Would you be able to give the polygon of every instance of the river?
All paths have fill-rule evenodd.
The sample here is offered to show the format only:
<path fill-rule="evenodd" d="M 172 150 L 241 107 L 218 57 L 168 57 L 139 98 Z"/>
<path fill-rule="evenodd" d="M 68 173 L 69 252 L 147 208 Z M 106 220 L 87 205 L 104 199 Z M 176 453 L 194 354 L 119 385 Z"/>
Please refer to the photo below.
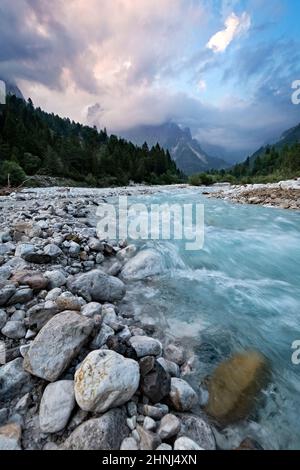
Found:
<path fill-rule="evenodd" d="M 233 353 L 245 349 L 258 349 L 270 360 L 272 372 L 271 382 L 263 392 L 257 409 L 247 422 L 232 426 L 219 436 L 224 446 L 231 446 L 239 442 L 242 435 L 255 437 L 266 449 L 300 449 L 300 421 L 297 413 L 300 408 L 300 366 L 292 363 L 292 342 L 300 339 L 300 213 L 259 206 L 233 204 L 222 200 L 204 198 L 201 189 L 162 190 L 154 195 L 146 195 L 129 198 L 129 202 L 141 202 L 149 206 L 154 203 L 203 203 L 205 208 L 205 240 L 203 249 L 196 251 L 185 251 L 185 241 L 148 241 L 140 243 L 143 247 L 153 247 L 162 253 L 168 267 L 167 271 L 149 280 L 131 282 L 128 295 L 142 317 L 159 323 L 172 335 L 194 350 L 197 360 L 197 366 L 192 379 L 199 383 L 212 371 L 219 362 Z"/>

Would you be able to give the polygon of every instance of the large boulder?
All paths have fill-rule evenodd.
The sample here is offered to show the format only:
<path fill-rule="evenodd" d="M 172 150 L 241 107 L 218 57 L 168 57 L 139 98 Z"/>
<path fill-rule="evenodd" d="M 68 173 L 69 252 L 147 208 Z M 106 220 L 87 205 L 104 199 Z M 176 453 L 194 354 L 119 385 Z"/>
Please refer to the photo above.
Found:
<path fill-rule="evenodd" d="M 42 328 L 32 343 L 29 350 L 24 359 L 24 366 L 25 370 L 36 376 L 51 382 L 56 381 L 68 366 L 74 357 L 76 357 L 81 348 L 86 342 L 93 329 L 94 325 L 94 321 L 72 311 L 67 311 L 56 315 Z"/>
<path fill-rule="evenodd" d="M 99 418 L 87 420 L 72 432 L 72 433 L 63 444 L 60 448 L 67 450 L 119 450 L 122 442 L 128 436 L 129 432 L 126 422 L 126 414 L 124 410 L 119 408 L 108 411 Z"/>
<path fill-rule="evenodd" d="M 124 297 L 126 291 L 125 286 L 121 280 L 115 277 L 107 275 L 106 273 L 98 269 L 97 270 L 93 270 L 87 273 L 77 275 L 70 279 L 69 279 L 67 284 L 70 291 L 77 295 L 81 296 L 88 302 L 94 301 L 99 302 L 112 302 L 120 300 Z"/>
<path fill-rule="evenodd" d="M 139 384 L 140 376 L 138 363 L 131 359 L 127 359 L 115 352 L 110 350 L 97 350 L 90 353 L 82 363 L 75 375 L 75 393 L 76 401 L 82 410 L 102 413 L 111 408 L 119 406 L 130 400 L 137 390 Z"/>
<path fill-rule="evenodd" d="M 174 450 L 188 451 L 203 450 L 205 450 L 198 445 L 198 444 L 188 437 L 182 436 L 175 441 L 174 446 Z"/>
<path fill-rule="evenodd" d="M 131 281 L 141 280 L 151 276 L 158 275 L 165 271 L 165 267 L 164 260 L 161 254 L 153 249 L 146 249 L 141 251 L 135 256 L 127 261 L 123 268 L 121 272 L 121 276 L 124 280 Z"/>
<path fill-rule="evenodd" d="M 208 387 L 209 395 L 209 400 L 205 409 L 207 413 L 221 424 L 228 424 L 244 418 L 250 413 L 255 404 L 256 398 L 259 392 L 267 382 L 268 376 L 268 367 L 266 359 L 260 353 L 253 351 L 235 354 L 232 358 L 223 362 L 217 367 L 209 381 Z"/>
<path fill-rule="evenodd" d="M 39 414 L 40 428 L 42 432 L 49 433 L 55 433 L 64 429 L 69 419 L 75 405 L 74 388 L 74 381 L 62 380 L 48 384 L 43 394 L 40 405 Z"/>
<path fill-rule="evenodd" d="M 8 401 L 19 396 L 23 395 L 31 390 L 33 386 L 32 378 L 28 373 L 24 371 L 23 366 L 23 358 L 17 358 L 0 367 L 0 404 Z"/>

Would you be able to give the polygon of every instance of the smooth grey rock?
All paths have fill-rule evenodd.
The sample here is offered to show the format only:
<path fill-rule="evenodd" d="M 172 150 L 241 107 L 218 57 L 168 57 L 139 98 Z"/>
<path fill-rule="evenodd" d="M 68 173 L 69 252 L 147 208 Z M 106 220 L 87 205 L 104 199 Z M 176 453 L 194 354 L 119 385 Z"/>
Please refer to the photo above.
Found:
<path fill-rule="evenodd" d="M 28 352 L 24 360 L 24 368 L 32 374 L 51 382 L 56 381 L 68 366 L 74 357 L 76 357 L 81 348 L 86 342 L 93 329 L 94 325 L 93 321 L 73 311 L 67 311 L 56 315 L 48 321 L 38 334 L 32 343 Z"/>
<path fill-rule="evenodd" d="M 5 336 L 12 339 L 20 339 L 25 337 L 26 333 L 26 329 L 23 322 L 21 321 L 8 321 L 4 327 L 2 328 L 1 333 Z"/>
<path fill-rule="evenodd" d="M 50 301 L 55 302 L 58 297 L 62 294 L 62 289 L 60 288 L 54 288 L 50 290 L 46 296 L 45 299 L 46 302 Z"/>
<path fill-rule="evenodd" d="M 137 427 L 137 431 L 139 435 L 140 439 L 140 449 L 143 450 L 154 450 L 161 444 L 161 440 L 159 436 L 156 434 L 150 431 L 145 430 L 145 429 L 138 425 Z"/>
<path fill-rule="evenodd" d="M 148 416 L 146 416 L 143 423 L 143 428 L 148 431 L 153 431 L 153 433 L 156 429 L 157 424 L 154 419 L 153 419 Z"/>
<path fill-rule="evenodd" d="M 82 307 L 81 312 L 82 315 L 89 317 L 93 317 L 96 315 L 101 315 L 102 310 L 102 306 L 100 303 L 96 302 L 90 302 Z"/>
<path fill-rule="evenodd" d="M 179 415 L 181 422 L 181 428 L 178 436 L 185 436 L 191 439 L 196 442 L 199 446 L 205 450 L 216 450 L 216 443 L 215 439 L 214 434 L 210 425 L 202 418 L 200 416 L 189 414 L 184 413 Z"/>
<path fill-rule="evenodd" d="M 2 287 L 0 286 L 0 307 L 6 305 L 9 299 L 15 294 L 16 290 L 17 290 L 15 285 L 13 284 L 8 283 Z"/>
<path fill-rule="evenodd" d="M 120 300 L 124 297 L 126 289 L 124 283 L 119 279 L 109 275 L 98 269 L 82 274 L 80 274 L 69 280 L 67 284 L 70 291 L 83 297 L 88 302 L 94 301 L 99 302 L 112 302 Z"/>
<path fill-rule="evenodd" d="M 170 414 L 166 414 L 162 419 L 159 426 L 158 433 L 161 439 L 163 440 L 167 440 L 174 436 L 178 434 L 181 428 L 181 423 L 179 419 L 174 415 Z"/>
<path fill-rule="evenodd" d="M 107 341 L 110 336 L 114 336 L 114 331 L 112 328 L 105 324 L 103 324 L 100 330 L 96 336 L 92 341 L 90 345 L 91 349 L 99 349 L 106 344 Z"/>
<path fill-rule="evenodd" d="M 7 316 L 5 311 L 1 309 L 0 310 L 0 329 L 2 329 L 5 325 L 7 320 Z"/>
<path fill-rule="evenodd" d="M 160 356 L 162 353 L 162 344 L 157 340 L 153 338 L 146 336 L 132 336 L 129 341 L 131 345 L 135 351 L 139 359 L 140 358 L 146 356 Z"/>
<path fill-rule="evenodd" d="M 123 440 L 121 444 L 120 450 L 125 451 L 135 450 L 139 450 L 139 448 L 138 444 L 134 438 L 132 437 L 128 437 Z"/>
<path fill-rule="evenodd" d="M 128 435 L 129 434 L 129 430 L 126 424 L 126 414 L 124 410 L 119 408 L 108 411 L 99 418 L 87 420 L 77 428 L 73 432 L 67 439 L 61 447 L 62 449 L 71 450 L 116 450 L 120 449 L 121 444 Z"/>
<path fill-rule="evenodd" d="M 180 366 L 185 363 L 185 354 L 183 348 L 182 348 L 171 343 L 165 349 L 164 353 L 165 359 L 174 363 Z"/>
<path fill-rule="evenodd" d="M 137 390 L 139 383 L 140 376 L 138 363 L 132 359 L 128 359 L 113 351 L 107 350 L 97 350 L 90 353 L 82 363 L 75 375 L 75 393 L 76 401 L 82 410 L 102 413 L 113 407 L 119 406 L 130 400 Z"/>
<path fill-rule="evenodd" d="M 179 378 L 180 376 L 180 369 L 178 365 L 173 362 L 167 360 L 162 357 L 161 357 L 156 360 L 159 362 L 159 363 L 171 377 L 175 377 Z"/>
<path fill-rule="evenodd" d="M 181 437 L 177 439 L 174 444 L 174 450 L 186 450 L 184 451 L 193 450 L 204 450 L 196 443 L 192 440 L 187 437 Z"/>
<path fill-rule="evenodd" d="M 19 288 L 9 299 L 7 303 L 8 306 L 25 303 L 29 302 L 33 297 L 33 290 L 30 288 Z"/>
<path fill-rule="evenodd" d="M 17 450 L 21 450 L 21 426 L 16 423 L 10 423 L 0 427 L 0 451 L 6 451 L 11 450 L 15 451 Z"/>
<path fill-rule="evenodd" d="M 74 381 L 62 380 L 48 384 L 44 392 L 41 400 L 39 412 L 40 428 L 42 432 L 49 433 L 55 433 L 60 431 L 65 428 L 75 405 L 74 386 Z"/>
<path fill-rule="evenodd" d="M 67 278 L 63 271 L 59 270 L 54 270 L 52 271 L 47 271 L 45 272 L 45 276 L 49 281 L 49 288 L 52 289 L 61 287 L 65 285 L 67 281 Z"/>
<path fill-rule="evenodd" d="M 160 420 L 166 414 L 161 409 L 155 406 L 148 405 L 144 405 L 143 408 L 143 414 L 152 418 L 156 420 Z"/>
<path fill-rule="evenodd" d="M 161 254 L 153 249 L 148 249 L 141 251 L 135 256 L 127 261 L 121 272 L 121 277 L 125 280 L 130 281 L 141 280 L 151 276 L 159 275 L 165 271 L 165 265 L 164 260 Z"/>
<path fill-rule="evenodd" d="M 197 403 L 198 398 L 196 393 L 190 385 L 185 381 L 181 379 L 177 378 L 171 378 L 171 390 L 169 396 L 171 402 L 174 408 L 178 411 L 187 411 L 191 410 L 193 406 Z"/>
<path fill-rule="evenodd" d="M 0 367 L 0 403 L 5 402 L 19 396 L 23 395 L 31 390 L 33 386 L 33 382 L 31 377 L 23 368 L 23 358 L 17 358 Z"/>
<path fill-rule="evenodd" d="M 15 256 L 18 257 L 23 257 L 28 254 L 34 253 L 35 251 L 35 247 L 33 244 L 29 243 L 19 243 L 16 248 L 15 252 Z"/>
<path fill-rule="evenodd" d="M 76 256 L 80 254 L 81 248 L 79 244 L 71 240 L 69 248 L 69 252 L 70 256 Z"/>
<path fill-rule="evenodd" d="M 10 242 L 5 242 L 7 243 L 0 243 L 0 256 L 13 253 L 15 250 L 15 244 Z"/>
<path fill-rule="evenodd" d="M 163 443 L 159 446 L 158 446 L 156 450 L 159 451 L 171 451 L 173 450 L 171 445 L 164 443 Z"/>
<path fill-rule="evenodd" d="M 35 331 L 39 331 L 43 326 L 59 312 L 59 308 L 55 302 L 51 301 L 47 301 L 32 307 L 27 311 L 28 326 Z"/>
<path fill-rule="evenodd" d="M 52 243 L 47 245 L 46 245 L 44 249 L 44 253 L 49 256 L 52 258 L 50 259 L 55 259 L 62 255 L 62 250 L 56 245 Z"/>

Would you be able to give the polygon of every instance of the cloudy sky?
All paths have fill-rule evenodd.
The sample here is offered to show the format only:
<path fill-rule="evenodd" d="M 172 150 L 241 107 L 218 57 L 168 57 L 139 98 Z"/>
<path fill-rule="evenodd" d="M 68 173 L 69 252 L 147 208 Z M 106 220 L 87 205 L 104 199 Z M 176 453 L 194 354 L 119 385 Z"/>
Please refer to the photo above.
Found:
<path fill-rule="evenodd" d="M 110 132 L 118 132 L 139 124 L 157 124 L 172 120 L 191 128 L 194 135 L 204 142 L 225 147 L 230 151 L 246 154 L 278 135 L 282 131 L 300 122 L 300 107 L 291 103 L 291 83 L 300 78 L 300 0 L 51 0 L 0 0 L 0 77 L 16 82 L 26 97 L 31 97 L 35 105 L 82 122 L 87 122 L 89 107 L 94 106 L 93 117 L 101 127 L 106 126 Z"/>

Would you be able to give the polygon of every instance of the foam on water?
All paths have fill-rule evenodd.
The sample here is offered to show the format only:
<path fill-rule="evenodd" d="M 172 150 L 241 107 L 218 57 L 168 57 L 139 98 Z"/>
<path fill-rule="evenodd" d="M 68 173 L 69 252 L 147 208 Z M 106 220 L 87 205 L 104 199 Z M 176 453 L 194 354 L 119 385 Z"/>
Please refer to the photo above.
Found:
<path fill-rule="evenodd" d="M 293 340 L 300 339 L 300 213 L 256 206 L 235 205 L 221 200 L 205 199 L 201 194 L 201 190 L 189 189 L 177 191 L 164 191 L 158 195 L 141 196 L 133 200 L 146 204 L 157 203 L 205 203 L 205 242 L 203 250 L 196 252 L 186 252 L 184 241 L 160 242 L 144 242 L 164 255 L 166 271 L 160 276 L 129 286 L 129 297 L 133 300 L 141 315 L 159 322 L 173 335 L 193 346 L 198 358 L 197 383 L 214 369 L 217 363 L 234 352 L 243 349 L 257 349 L 267 356 L 272 366 L 272 382 L 264 392 L 264 399 L 255 414 L 245 423 L 234 426 L 226 430 L 227 436 L 219 435 L 224 447 L 232 445 L 248 435 L 257 438 L 265 448 L 300 448 L 300 421 L 297 416 L 300 405 L 300 367 L 291 362 Z"/>

